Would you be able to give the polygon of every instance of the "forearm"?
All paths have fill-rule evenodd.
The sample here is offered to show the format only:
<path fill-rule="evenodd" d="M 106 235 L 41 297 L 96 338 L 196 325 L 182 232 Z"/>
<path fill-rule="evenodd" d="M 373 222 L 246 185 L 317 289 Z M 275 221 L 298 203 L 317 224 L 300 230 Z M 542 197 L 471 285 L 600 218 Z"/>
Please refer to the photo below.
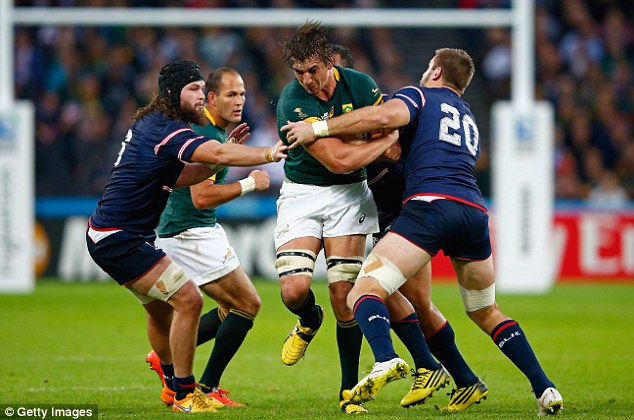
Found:
<path fill-rule="evenodd" d="M 267 147 L 254 147 L 231 143 L 226 143 L 222 144 L 214 141 L 210 141 L 203 144 L 196 149 L 192 155 L 192 161 L 223 166 L 254 166 L 274 161 L 271 152 L 271 148 Z"/>
<path fill-rule="evenodd" d="M 370 106 L 355 110 L 349 113 L 344 114 L 331 119 L 327 120 L 327 131 L 329 136 L 341 136 L 367 133 L 395 127 L 390 127 L 389 120 L 383 117 L 383 113 L 380 107 Z"/>
<path fill-rule="evenodd" d="M 324 138 L 317 142 L 306 146 L 307 151 L 317 159 L 330 171 L 334 173 L 345 173 L 353 171 L 363 167 L 374 161 L 383 154 L 385 150 L 397 141 L 398 137 L 398 131 L 394 130 L 386 136 L 361 144 L 357 144 L 345 143 L 337 138 Z"/>
<path fill-rule="evenodd" d="M 192 187 L 191 190 L 192 199 L 194 206 L 198 209 L 203 209 L 217 207 L 235 199 L 242 195 L 242 189 L 240 183 L 236 182 L 227 184 L 214 184 L 210 181 L 208 181 Z"/>

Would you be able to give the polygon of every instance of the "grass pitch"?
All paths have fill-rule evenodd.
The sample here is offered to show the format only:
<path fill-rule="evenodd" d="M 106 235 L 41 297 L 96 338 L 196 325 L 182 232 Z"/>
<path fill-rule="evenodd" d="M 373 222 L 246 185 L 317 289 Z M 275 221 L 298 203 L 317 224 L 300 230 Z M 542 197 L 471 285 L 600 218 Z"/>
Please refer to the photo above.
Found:
<path fill-rule="evenodd" d="M 33 295 L 0 295 L 0 404 L 98 404 L 99 418 L 174 418 L 175 414 L 159 402 L 160 387 L 158 378 L 147 366 L 144 359 L 149 347 L 145 333 L 145 314 L 131 294 L 114 283 L 63 283 L 49 279 L 40 281 Z M 498 302 L 503 311 L 520 322 L 545 370 L 564 396 L 565 408 L 560 417 L 571 419 L 634 419 L 634 284 L 558 284 L 548 295 L 498 295 Z M 258 280 L 256 284 L 263 301 L 262 309 L 250 334 L 223 376 L 221 386 L 232 391 L 231 397 L 250 406 L 241 408 L 225 408 L 211 415 L 216 418 L 299 419 L 343 418 L 336 403 L 340 377 L 335 338 L 334 318 L 327 302 L 327 284 L 315 282 L 313 288 L 319 301 L 326 309 L 325 324 L 311 344 L 305 358 L 293 367 L 283 366 L 279 356 L 282 342 L 296 320 L 281 304 L 277 282 Z M 435 283 L 433 300 L 451 322 L 456 333 L 458 346 L 473 369 L 489 386 L 489 398 L 465 412 L 451 415 L 454 419 L 527 419 L 536 417 L 536 404 L 527 380 L 480 330 L 464 315 L 456 285 L 452 283 Z M 403 409 L 398 404 L 411 385 L 410 378 L 388 385 L 375 400 L 366 404 L 373 418 L 432 418 L 442 416 L 433 406 L 447 404 L 449 387 L 439 391 L 424 405 Z M 212 347 L 212 342 L 198 348 L 195 375 L 200 376 Z M 373 360 L 369 346 L 363 344 L 360 376 L 371 368 Z M 398 353 L 410 363 L 412 359 L 396 339 Z M 215 305 L 206 297 L 206 311 Z"/>

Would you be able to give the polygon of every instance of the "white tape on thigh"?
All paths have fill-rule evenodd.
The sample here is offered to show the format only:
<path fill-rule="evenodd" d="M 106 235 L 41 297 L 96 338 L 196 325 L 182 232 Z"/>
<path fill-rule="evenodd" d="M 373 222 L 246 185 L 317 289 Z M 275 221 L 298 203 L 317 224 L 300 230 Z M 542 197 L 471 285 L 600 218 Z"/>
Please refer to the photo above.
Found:
<path fill-rule="evenodd" d="M 147 293 L 147 296 L 158 300 L 167 301 L 173 294 L 179 290 L 179 288 L 189 280 L 182 268 L 172 261 Z"/>
<path fill-rule="evenodd" d="M 354 282 L 361 269 L 363 261 L 363 257 L 345 257 L 333 256 L 326 259 L 327 267 L 327 279 L 329 284 L 340 281 Z"/>
<path fill-rule="evenodd" d="M 406 282 L 406 279 L 398 267 L 388 259 L 373 252 L 371 252 L 366 259 L 359 273 L 358 278 L 365 276 L 370 276 L 376 279 L 379 283 L 390 295 L 395 292 L 398 288 Z"/>
<path fill-rule="evenodd" d="M 286 250 L 280 251 L 277 254 L 277 258 L 275 264 L 279 277 L 291 275 L 304 275 L 308 276 L 312 279 L 313 272 L 316 258 L 316 254 L 309 250 L 290 249 Z"/>
<path fill-rule="evenodd" d="M 495 303 L 495 284 L 491 284 L 491 285 L 481 290 L 468 290 L 459 285 L 459 288 L 464 307 L 467 312 L 473 312 L 492 305 Z"/>

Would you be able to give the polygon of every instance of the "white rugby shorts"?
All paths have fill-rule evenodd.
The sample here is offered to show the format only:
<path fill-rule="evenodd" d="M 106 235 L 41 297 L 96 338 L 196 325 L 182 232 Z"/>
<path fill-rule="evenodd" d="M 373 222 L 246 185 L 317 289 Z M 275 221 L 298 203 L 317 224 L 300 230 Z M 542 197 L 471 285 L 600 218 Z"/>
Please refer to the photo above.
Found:
<path fill-rule="evenodd" d="M 157 245 L 175 262 L 184 269 L 188 276 L 199 286 L 203 285 L 218 279 L 239 267 L 240 263 L 234 249 L 230 244 L 224 230 L 221 225 L 217 224 L 212 227 L 199 227 L 189 229 L 173 237 L 157 239 Z"/>
<path fill-rule="evenodd" d="M 351 184 L 328 186 L 320 186 L 300 184 L 284 181 L 280 191 L 280 196 L 277 201 L 277 225 L 274 230 L 274 239 L 276 249 L 291 240 L 307 236 L 319 238 L 336 237 L 357 234 L 365 235 L 378 232 L 378 218 L 377 211 L 372 194 L 365 181 Z"/>

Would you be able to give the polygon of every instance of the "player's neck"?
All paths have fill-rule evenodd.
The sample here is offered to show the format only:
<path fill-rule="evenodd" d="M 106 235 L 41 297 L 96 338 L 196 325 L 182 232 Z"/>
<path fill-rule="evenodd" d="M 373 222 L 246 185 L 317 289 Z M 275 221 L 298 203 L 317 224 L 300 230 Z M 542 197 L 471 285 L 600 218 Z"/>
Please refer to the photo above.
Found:
<path fill-rule="evenodd" d="M 337 84 L 337 82 L 331 69 L 328 80 L 321 90 L 315 95 L 318 98 L 323 101 L 328 101 L 333 97 Z"/>

